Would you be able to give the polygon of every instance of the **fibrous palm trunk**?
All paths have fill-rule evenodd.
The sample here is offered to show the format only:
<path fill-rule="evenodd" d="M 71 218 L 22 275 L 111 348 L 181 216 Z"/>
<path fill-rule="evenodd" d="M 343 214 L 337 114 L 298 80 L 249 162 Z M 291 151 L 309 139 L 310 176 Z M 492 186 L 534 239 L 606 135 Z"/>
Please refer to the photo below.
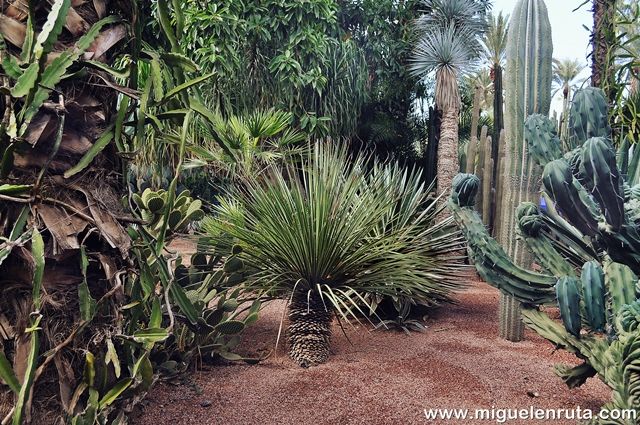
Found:
<path fill-rule="evenodd" d="M 613 63 L 613 55 L 612 48 L 616 42 L 615 25 L 616 6 L 617 0 L 594 0 L 593 5 L 593 28 L 591 36 L 592 50 L 591 82 L 592 86 L 602 88 L 605 92 L 611 101 L 615 100 L 615 92 L 614 88 L 615 78 L 615 72 L 612 67 Z"/>
<path fill-rule="evenodd" d="M 317 292 L 296 291 L 293 295 L 289 309 L 289 346 L 291 358 L 302 367 L 314 366 L 325 362 L 328 358 L 333 314 L 324 303 Z"/>
<path fill-rule="evenodd" d="M 450 193 L 453 179 L 459 171 L 458 146 L 458 134 L 459 120 L 458 111 L 454 106 L 450 106 L 443 111 L 442 117 L 440 137 L 438 148 L 438 168 L 437 172 L 438 190 L 441 193 Z"/>

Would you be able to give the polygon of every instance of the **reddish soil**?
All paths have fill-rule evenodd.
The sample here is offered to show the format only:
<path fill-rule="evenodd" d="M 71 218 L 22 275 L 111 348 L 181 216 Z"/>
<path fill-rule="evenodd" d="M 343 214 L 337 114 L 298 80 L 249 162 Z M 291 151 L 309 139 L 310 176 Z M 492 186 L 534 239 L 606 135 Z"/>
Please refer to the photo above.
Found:
<path fill-rule="evenodd" d="M 279 354 L 256 366 L 237 364 L 213 367 L 195 374 L 190 385 L 157 384 L 147 399 L 141 415 L 133 422 L 137 425 L 186 424 L 262 425 L 275 424 L 362 424 L 383 425 L 432 423 L 437 424 L 489 424 L 497 421 L 449 420 L 427 421 L 422 410 L 434 408 L 463 408 L 474 409 L 513 408 L 571 409 L 577 406 L 596 410 L 609 399 L 609 391 L 598 379 L 591 379 L 582 387 L 570 391 L 552 371 L 553 363 L 576 363 L 575 357 L 563 351 L 555 351 L 550 344 L 528 330 L 525 342 L 511 343 L 497 338 L 497 314 L 498 292 L 483 283 L 474 283 L 469 289 L 457 296 L 458 304 L 445 306 L 432 312 L 427 331 L 409 336 L 396 331 L 371 331 L 364 327 L 346 329 L 351 344 L 336 325 L 332 344 L 333 354 L 328 363 L 308 369 L 298 368 L 279 348 Z M 247 330 L 243 337 L 242 354 L 253 354 L 273 349 L 284 303 L 276 301 L 265 308 L 258 323 Z M 577 420 L 555 421 L 538 421 L 510 420 L 508 424 L 533 423 L 575 424 Z"/>

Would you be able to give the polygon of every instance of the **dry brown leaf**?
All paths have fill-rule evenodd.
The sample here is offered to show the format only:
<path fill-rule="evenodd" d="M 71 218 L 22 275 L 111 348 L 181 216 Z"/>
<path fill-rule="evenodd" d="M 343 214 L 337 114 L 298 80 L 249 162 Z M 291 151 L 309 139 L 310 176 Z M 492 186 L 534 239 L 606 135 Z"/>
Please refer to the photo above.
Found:
<path fill-rule="evenodd" d="M 54 249 L 54 255 L 58 255 L 61 251 L 78 249 L 81 247 L 77 236 L 87 227 L 87 222 L 76 216 L 70 215 L 67 211 L 62 208 L 45 204 L 40 204 L 37 209 L 38 216 L 43 220 L 47 228 L 55 240 Z"/>
<path fill-rule="evenodd" d="M 93 0 L 94 9 L 100 20 L 106 16 L 106 4 L 105 0 Z"/>
<path fill-rule="evenodd" d="M 43 138 L 49 138 L 55 130 L 55 125 L 57 120 L 52 120 L 53 117 L 49 114 L 44 112 L 39 112 L 29 126 L 26 134 L 25 139 L 29 144 L 34 145 Z"/>
<path fill-rule="evenodd" d="M 92 144 L 89 138 L 74 129 L 70 128 L 65 128 L 62 140 L 60 146 L 60 151 L 61 151 L 77 155 L 81 155 L 88 151 L 91 148 Z"/>
<path fill-rule="evenodd" d="M 65 27 L 76 37 L 85 33 L 90 27 L 90 25 L 72 8 L 70 8 L 66 18 Z"/>
<path fill-rule="evenodd" d="M 24 21 L 28 16 L 28 9 L 27 0 L 14 0 L 10 1 L 8 6 L 4 12 L 6 15 L 19 21 Z"/>
<path fill-rule="evenodd" d="M 6 40 L 12 44 L 17 47 L 22 47 L 26 36 L 26 26 L 20 22 L 7 16 L 3 14 L 0 14 L 0 32 L 4 38 Z"/>
<path fill-rule="evenodd" d="M 84 54 L 85 59 L 99 60 L 103 55 L 126 36 L 126 27 L 123 25 L 118 25 L 101 32 L 100 34 L 94 41 Z"/>

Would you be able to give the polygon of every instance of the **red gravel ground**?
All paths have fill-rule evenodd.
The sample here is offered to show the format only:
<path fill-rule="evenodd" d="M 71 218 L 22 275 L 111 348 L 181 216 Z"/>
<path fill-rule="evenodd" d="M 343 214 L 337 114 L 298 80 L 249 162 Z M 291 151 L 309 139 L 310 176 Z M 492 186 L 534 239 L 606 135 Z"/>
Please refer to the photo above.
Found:
<path fill-rule="evenodd" d="M 363 327 L 347 329 L 351 344 L 336 325 L 332 342 L 333 354 L 328 363 L 308 369 L 297 368 L 282 352 L 257 366 L 240 365 L 216 366 L 194 374 L 191 385 L 158 384 L 149 396 L 139 417 L 133 423 L 137 425 L 220 424 L 230 425 L 351 424 L 389 425 L 400 424 L 489 424 L 497 421 L 451 420 L 426 420 L 423 409 L 452 408 L 483 409 L 512 408 L 572 409 L 577 406 L 597 410 L 609 397 L 608 388 L 594 378 L 578 389 L 569 390 L 553 372 L 552 365 L 559 362 L 576 363 L 575 357 L 563 351 L 554 351 L 552 345 L 528 330 L 525 342 L 511 343 L 497 338 L 497 316 L 498 292 L 484 283 L 474 283 L 469 290 L 457 295 L 458 304 L 444 306 L 431 314 L 426 332 L 408 335 L 392 331 L 371 331 Z M 241 354 L 252 354 L 273 348 L 284 303 L 278 302 L 265 307 L 258 323 L 246 330 Z M 576 424 L 576 420 L 552 421 L 510 420 L 508 424 Z"/>

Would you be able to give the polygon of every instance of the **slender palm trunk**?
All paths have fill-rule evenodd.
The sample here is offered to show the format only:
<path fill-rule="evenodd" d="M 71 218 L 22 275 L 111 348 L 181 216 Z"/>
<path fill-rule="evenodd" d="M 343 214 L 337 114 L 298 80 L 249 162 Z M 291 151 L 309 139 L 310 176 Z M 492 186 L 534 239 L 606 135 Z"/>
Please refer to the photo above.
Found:
<path fill-rule="evenodd" d="M 594 0 L 593 5 L 593 28 L 591 37 L 592 49 L 592 65 L 591 82 L 592 86 L 602 88 L 605 92 L 610 100 L 614 100 L 615 93 L 613 89 L 614 81 L 614 71 L 610 69 L 612 54 L 611 49 L 616 42 L 615 28 L 614 24 L 616 9 L 616 0 Z"/>
<path fill-rule="evenodd" d="M 332 311 L 328 310 L 317 292 L 295 291 L 289 309 L 289 348 L 291 358 L 302 367 L 308 367 L 323 363 L 328 360 L 331 331 L 331 324 L 333 317 Z"/>
<path fill-rule="evenodd" d="M 451 190 L 452 180 L 459 171 L 458 146 L 458 137 L 459 117 L 458 111 L 454 106 L 450 106 L 443 111 L 438 152 L 437 172 L 438 190 L 440 193 L 445 192 L 447 195 Z"/>

